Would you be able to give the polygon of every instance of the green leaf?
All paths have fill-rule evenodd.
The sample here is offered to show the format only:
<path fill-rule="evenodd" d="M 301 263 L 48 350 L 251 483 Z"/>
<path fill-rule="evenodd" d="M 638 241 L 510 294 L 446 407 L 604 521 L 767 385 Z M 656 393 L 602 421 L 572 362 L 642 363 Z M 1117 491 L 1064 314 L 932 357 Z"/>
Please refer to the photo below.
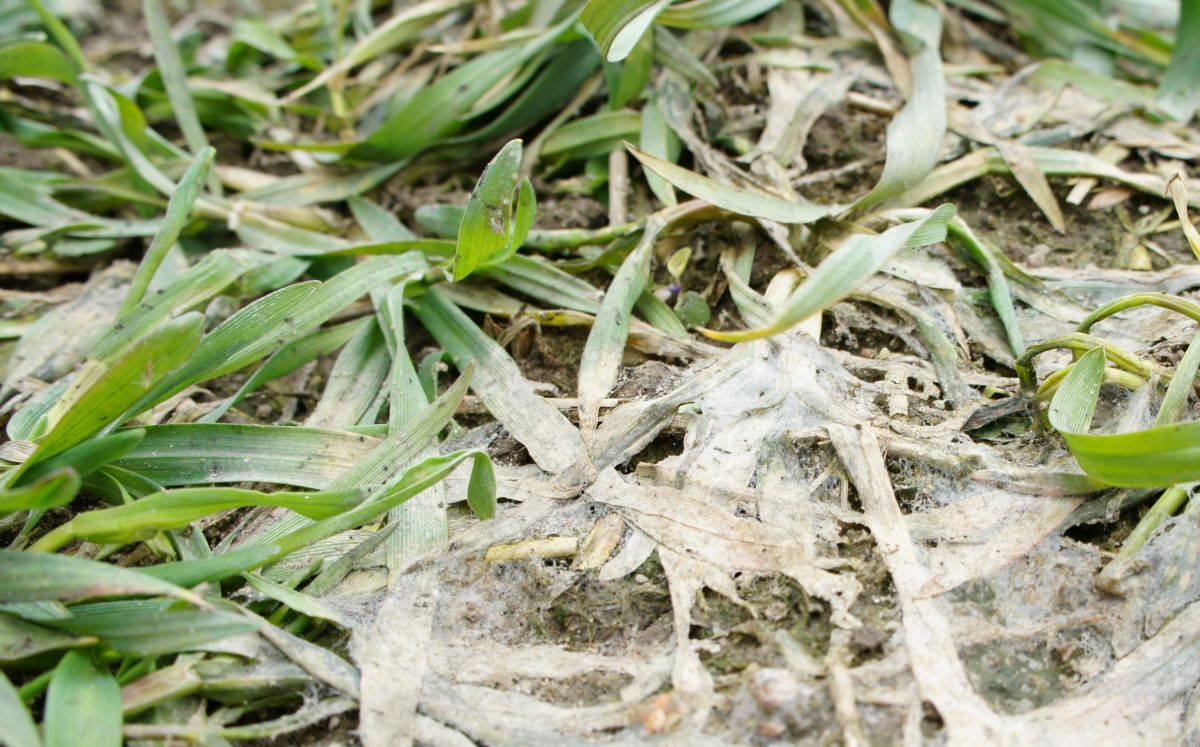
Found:
<path fill-rule="evenodd" d="M 535 192 L 531 181 L 527 178 L 522 178 L 518 193 L 512 235 L 507 252 L 498 260 L 492 262 L 507 261 L 523 245 L 536 220 L 537 201 Z"/>
<path fill-rule="evenodd" d="M 545 140 L 541 153 L 547 157 L 557 156 L 569 159 L 586 159 L 605 155 L 619 147 L 622 141 L 639 137 L 641 129 L 641 119 L 639 113 L 628 110 L 603 111 L 603 112 L 573 120 L 557 130 Z"/>
<path fill-rule="evenodd" d="M 1181 419 L 1187 409 L 1188 399 L 1200 368 L 1200 335 L 1196 335 L 1177 366 L 1155 420 L 1155 426 L 1169 425 Z"/>
<path fill-rule="evenodd" d="M 603 295 L 601 291 L 586 281 L 562 270 L 550 262 L 535 256 L 515 255 L 502 264 L 487 268 L 482 274 L 537 301 L 545 303 L 553 307 L 566 308 L 593 314 L 598 310 Z"/>
<path fill-rule="evenodd" d="M 445 238 L 456 238 L 465 212 L 465 207 L 451 204 L 429 204 L 418 207 L 414 214 L 416 222 L 424 229 L 435 236 Z"/>
<path fill-rule="evenodd" d="M 644 34 L 631 53 L 622 62 L 607 62 L 604 66 L 610 109 L 619 110 L 642 95 L 649 83 L 654 59 L 654 34 Z"/>
<path fill-rule="evenodd" d="M 199 648 L 231 636 L 254 632 L 259 628 L 258 623 L 242 615 L 218 610 L 170 609 L 129 611 L 122 609 L 110 609 L 105 605 L 88 605 L 96 607 L 95 611 L 77 607 L 72 609 L 73 617 L 46 621 L 48 625 L 80 634 L 99 637 L 102 643 L 125 655 L 151 657 Z"/>
<path fill-rule="evenodd" d="M 365 326 L 371 323 L 371 318 L 364 318 L 322 329 L 286 345 L 268 358 L 242 385 L 234 395 L 226 399 L 216 408 L 199 419 L 197 423 L 216 423 L 232 408 L 239 404 L 245 397 L 267 382 L 286 375 L 311 361 L 340 349 Z"/>
<path fill-rule="evenodd" d="M 1052 426 L 1062 434 L 1077 461 L 1090 478 L 1107 484 L 1122 487 L 1157 487 L 1200 481 L 1200 422 L 1164 425 L 1130 433 L 1095 435 L 1087 433 L 1096 406 L 1105 371 L 1106 356 L 1103 348 L 1095 347 L 1073 364 L 1061 383 L 1052 401 L 1049 416 Z"/>
<path fill-rule="evenodd" d="M 80 477 L 73 469 L 64 468 L 28 485 L 15 489 L 0 492 L 0 515 L 22 510 L 43 512 L 49 509 L 70 503 L 78 493 L 80 485 Z"/>
<path fill-rule="evenodd" d="M 292 94 L 292 98 L 301 96 L 360 65 L 418 37 L 430 25 L 446 14 L 464 6 L 471 4 L 472 0 L 433 0 L 405 7 L 358 40 L 355 45 L 319 75 Z"/>
<path fill-rule="evenodd" d="M 773 321 L 764 328 L 733 332 L 701 331 L 711 338 L 729 342 L 743 342 L 782 333 L 843 299 L 883 266 L 894 253 L 903 247 L 915 248 L 944 240 L 948 223 L 956 213 L 954 206 L 946 204 L 939 207 L 923 220 L 896 226 L 879 235 L 858 234 L 848 240 L 822 263 L 783 305 Z"/>
<path fill-rule="evenodd" d="M 393 214 L 384 209 L 376 203 L 359 196 L 353 196 L 348 199 L 348 204 L 355 219 L 359 225 L 371 240 L 379 242 L 412 240 L 416 238 L 415 234 L 409 229 Z"/>
<path fill-rule="evenodd" d="M 325 489 L 337 490 L 365 485 L 392 485 L 400 473 L 400 468 L 411 463 L 428 447 L 453 416 L 466 393 L 474 370 L 474 364 L 467 364 L 460 378 L 430 405 L 409 421 L 400 429 L 392 433 L 352 467 L 339 474 Z M 303 517 L 296 515 L 286 517 L 252 539 L 254 544 L 282 543 L 283 538 L 313 524 Z M 281 551 L 281 556 L 293 550 Z"/>
<path fill-rule="evenodd" d="M 204 317 L 193 312 L 165 322 L 125 349 L 114 354 L 115 359 L 94 359 L 88 362 L 62 397 L 47 414 L 48 427 L 33 456 L 13 473 L 14 477 L 29 466 L 65 450 L 85 440 L 100 430 L 117 422 L 128 408 L 188 359 L 200 340 Z"/>
<path fill-rule="evenodd" d="M 80 513 L 45 535 L 32 545 L 32 551 L 54 551 L 73 541 L 84 539 L 98 543 L 124 544 L 152 537 L 159 532 L 183 527 L 200 518 L 232 509 L 261 506 L 270 506 L 289 509 L 309 518 L 328 518 L 358 505 L 371 492 L 363 488 L 349 488 L 340 490 L 310 493 L 274 492 L 270 493 L 236 488 L 217 487 L 213 488 L 190 488 L 159 492 L 119 506 Z"/>
<path fill-rule="evenodd" d="M 280 178 L 263 187 L 241 193 L 240 198 L 262 204 L 298 207 L 342 201 L 368 191 L 389 178 L 406 165 L 408 161 L 398 161 L 345 174 L 335 174 L 324 171 L 314 171 Z"/>
<path fill-rule="evenodd" d="M 281 550 L 272 558 L 276 560 L 320 540 L 362 525 L 375 519 L 444 479 L 468 458 L 474 461 L 474 470 L 470 481 L 469 504 L 482 517 L 493 515 L 495 502 L 495 484 L 490 461 L 485 453 L 475 450 L 464 450 L 441 456 L 428 458 L 401 473 L 386 490 L 348 510 L 331 517 L 299 528 L 275 540 Z"/>
<path fill-rule="evenodd" d="M 1070 371 L 1060 384 L 1049 409 L 1049 421 L 1054 428 L 1065 433 L 1086 433 L 1090 427 L 1103 380 L 1106 363 L 1105 350 L 1101 347 L 1097 347 L 1088 352 L 1073 364 Z"/>
<path fill-rule="evenodd" d="M 422 90 L 385 120 L 362 144 L 350 152 L 353 157 L 397 160 L 413 156 L 439 140 L 458 133 L 464 126 L 464 118 L 480 98 L 516 69 L 552 45 L 567 26 L 566 21 L 527 42 L 482 55 L 456 69 Z"/>
<path fill-rule="evenodd" d="M 363 327 L 353 339 L 348 342 L 339 354 L 329 375 L 325 388 L 312 412 L 305 422 L 307 426 L 335 429 L 350 427 L 361 424 L 374 423 L 382 402 L 379 396 L 391 366 L 391 359 L 381 330 L 376 322 Z"/>
<path fill-rule="evenodd" d="M 947 128 L 945 81 L 940 54 L 941 16 L 938 10 L 918 0 L 896 0 L 891 4 L 890 15 L 893 25 L 910 47 L 915 49 L 911 56 L 913 90 L 909 101 L 887 126 L 887 150 L 884 170 L 877 185 L 855 204 L 855 209 L 861 210 L 911 188 L 927 176 L 937 163 Z"/>
<path fill-rule="evenodd" d="M 353 619 L 333 606 L 307 593 L 295 590 L 252 573 L 246 573 L 242 576 L 254 589 L 265 596 L 282 604 L 296 612 L 311 618 L 327 620 L 347 629 L 355 628 Z"/>
<path fill-rule="evenodd" d="M 948 230 L 955 243 L 960 244 L 966 251 L 984 270 L 992 304 L 1005 330 L 1013 355 L 1019 357 L 1025 351 L 1025 341 L 1015 309 L 1009 284 L 997 255 L 1002 255 L 999 249 L 977 236 L 964 221 L 957 217 L 948 223 Z"/>
<path fill-rule="evenodd" d="M 118 313 L 119 318 L 129 315 L 142 300 L 155 274 L 184 227 L 202 190 L 215 154 L 214 148 L 204 146 L 198 153 L 181 179 L 169 201 L 164 220 L 148 248 L 131 283 L 125 302 Z M 147 0 L 147 4 L 154 4 L 154 0 Z"/>
<path fill-rule="evenodd" d="M 668 125 L 656 101 L 652 99 L 643 107 L 641 117 L 640 145 L 644 152 L 663 161 L 674 163 L 678 157 L 680 150 L 680 142 Z M 652 170 L 646 168 L 645 173 L 648 184 L 655 195 L 667 207 L 677 205 L 677 198 L 671 184 Z"/>
<path fill-rule="evenodd" d="M 1176 28 L 1175 43 L 1171 58 L 1158 90 L 1158 104 L 1169 115 L 1182 122 L 1188 122 L 1200 107 L 1200 45 L 1197 41 L 1200 37 L 1200 0 L 1181 0 L 1179 21 Z"/>
<path fill-rule="evenodd" d="M 763 14 L 781 4 L 783 0 L 691 0 L 691 2 L 679 3 L 665 10 L 658 18 L 659 22 L 665 26 L 689 29 L 720 28 L 737 25 Z"/>
<path fill-rule="evenodd" d="M 47 693 L 44 726 L 45 747 L 78 747 L 84 745 L 99 747 L 120 747 L 124 742 L 122 731 L 123 722 L 120 687 L 110 672 L 95 665 L 87 651 L 71 651 L 63 656 L 53 673 Z"/>
<path fill-rule="evenodd" d="M 160 564 L 140 569 L 144 574 L 175 585 L 189 588 L 202 583 L 214 583 L 239 573 L 246 569 L 259 567 L 279 550 L 275 545 L 262 545 L 241 548 L 217 555 L 199 559 Z"/>
<path fill-rule="evenodd" d="M 794 201 L 756 189 L 734 187 L 708 178 L 651 155 L 627 144 L 626 146 L 642 165 L 678 189 L 725 210 L 741 215 L 771 220 L 786 224 L 809 223 L 828 215 L 830 208 L 798 200 Z"/>
<path fill-rule="evenodd" d="M 109 596 L 167 596 L 201 606 L 207 606 L 203 599 L 187 590 L 148 576 L 137 571 L 98 562 L 58 555 L 0 549 L 0 603 L 55 601 L 66 601 Z"/>
<path fill-rule="evenodd" d="M 64 468 L 69 468 L 80 477 L 85 478 L 97 469 L 121 457 L 138 444 L 145 433 L 138 429 L 129 429 L 116 434 L 91 439 L 38 463 L 21 475 L 18 485 L 24 485 L 42 478 Z"/>
<path fill-rule="evenodd" d="M 42 743 L 36 727 L 28 710 L 22 701 L 19 694 L 5 675 L 0 671 L 0 723 L 4 723 L 4 739 L 8 747 L 41 747 Z"/>
<path fill-rule="evenodd" d="M 674 310 L 650 291 L 645 289 L 639 295 L 635 304 L 637 312 L 651 325 L 675 337 L 688 337 L 688 328 L 677 314 L 678 307 Z"/>
<path fill-rule="evenodd" d="M 668 29 L 658 25 L 654 30 L 656 45 L 656 62 L 695 83 L 701 90 L 715 90 L 720 84 L 713 72 L 692 51 L 689 46 Z"/>
<path fill-rule="evenodd" d="M 613 62 L 625 59 L 633 50 L 641 38 L 650 28 L 657 16 L 667 8 L 672 0 L 590 0 L 580 14 L 580 21 L 596 40 L 607 60 Z"/>
<path fill-rule="evenodd" d="M 1111 435 L 1063 434 L 1073 454 L 1089 477 L 1107 484 L 1122 487 L 1156 487 L 1200 481 L 1200 422 L 1190 422 L 1157 427 L 1132 433 Z"/>
<path fill-rule="evenodd" d="M 496 510 L 496 483 L 493 465 L 490 459 L 485 454 L 477 453 L 474 457 L 472 472 L 468 482 L 467 499 L 469 507 L 480 519 L 485 520 L 492 518 Z"/>
<path fill-rule="evenodd" d="M 435 286 L 414 301 L 414 310 L 424 326 L 451 356 L 461 372 L 473 367 L 472 387 L 491 414 L 505 426 L 515 439 L 525 446 L 534 462 L 547 472 L 560 472 L 581 461 L 586 453 L 577 431 L 563 415 L 536 393 L 507 352 L 488 336 Z"/>
<path fill-rule="evenodd" d="M 183 60 L 171 34 L 171 29 L 161 0 L 143 0 L 143 12 L 155 60 L 174 115 L 189 149 L 199 158 L 210 147 L 203 127 L 197 114 Z M 219 182 L 213 179 L 214 188 L 219 191 Z"/>
<path fill-rule="evenodd" d="M 598 424 L 599 402 L 615 386 L 628 335 L 631 313 L 648 280 L 654 247 L 660 234 L 673 217 L 685 208 L 681 207 L 666 208 L 648 219 L 641 238 L 621 263 L 605 293 L 581 356 L 578 381 L 580 431 L 591 436 Z"/>
<path fill-rule="evenodd" d="M 176 316 L 198 307 L 226 289 L 240 277 L 269 263 L 274 258 L 267 254 L 244 250 L 218 250 L 210 253 L 170 283 L 141 301 L 131 313 L 118 319 L 117 324 L 99 341 L 89 356 L 98 359 L 111 358 L 119 350 L 145 334 L 150 328 L 169 317 Z"/>
<path fill-rule="evenodd" d="M 166 399 L 193 384 L 236 371 L 272 353 L 321 324 L 378 285 L 387 284 L 402 275 L 423 268 L 425 259 L 411 252 L 405 255 L 376 257 L 355 265 L 322 284 L 302 283 L 279 290 L 245 307 L 205 336 L 185 365 L 160 382 L 128 410 L 130 417 Z"/>
<path fill-rule="evenodd" d="M 37 77 L 55 80 L 73 86 L 78 83 L 75 66 L 60 49 L 44 42 L 20 40 L 0 45 L 0 80 L 10 79 L 16 77 Z"/>
<path fill-rule="evenodd" d="M 84 637 L 68 634 L 30 622 L 9 614 L 0 613 L 0 664 L 19 661 L 48 652 L 93 645 L 98 641 L 93 637 Z"/>
<path fill-rule="evenodd" d="M 459 230 L 454 262 L 454 281 L 461 281 L 477 268 L 493 257 L 506 251 L 513 239 L 512 221 L 514 198 L 518 185 L 522 154 L 521 140 L 512 140 L 489 162 L 469 199 Z"/>
<path fill-rule="evenodd" d="M 377 439 L 347 432 L 303 427 L 229 424 L 177 424 L 146 427 L 144 440 L 115 464 L 152 480 L 165 487 L 210 483 L 260 482 L 322 489 L 357 463 L 380 443 Z"/>
<path fill-rule="evenodd" d="M 601 62 L 591 41 L 587 39 L 578 39 L 560 47 L 553 58 L 528 85 L 522 89 L 501 114 L 488 120 L 481 128 L 451 139 L 447 143 L 468 144 L 507 137 L 520 132 L 562 110 L 579 91 Z"/>

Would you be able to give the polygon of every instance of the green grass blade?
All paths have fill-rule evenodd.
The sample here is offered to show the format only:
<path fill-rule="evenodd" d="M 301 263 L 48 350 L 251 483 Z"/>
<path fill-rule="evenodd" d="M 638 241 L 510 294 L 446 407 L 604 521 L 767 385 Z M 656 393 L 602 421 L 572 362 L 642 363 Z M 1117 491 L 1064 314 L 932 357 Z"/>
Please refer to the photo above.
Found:
<path fill-rule="evenodd" d="M 178 184 L 169 201 L 165 217 L 146 252 L 131 283 L 128 295 L 117 316 L 122 317 L 129 315 L 142 300 L 155 274 L 184 227 L 202 190 L 216 151 L 206 146 L 199 151 Z M 154 0 L 148 0 L 148 4 L 152 4 Z"/>
<path fill-rule="evenodd" d="M 417 38 L 424 29 L 443 15 L 463 6 L 471 4 L 472 0 L 433 0 L 405 8 L 374 28 L 324 71 L 292 94 L 292 98 L 301 96 L 313 90 L 392 49 Z"/>
<path fill-rule="evenodd" d="M 389 400 L 388 433 L 397 433 L 420 415 L 436 392 L 427 394 L 408 351 L 405 330 L 404 306 L 405 284 L 398 284 L 377 299 L 378 317 L 387 339 L 392 358 L 392 367 L 389 375 L 388 394 Z M 430 490 L 391 510 L 387 516 L 388 525 L 378 542 L 386 542 L 386 563 L 391 577 L 400 572 L 414 559 L 445 543 L 450 537 L 444 488 L 435 485 Z M 350 560 L 356 552 L 365 552 L 365 545 L 376 543 L 373 539 L 351 553 L 346 553 L 337 563 L 326 568 L 314 584 L 318 589 L 322 585 L 332 584 L 334 578 L 350 571 Z M 432 442 L 419 454 L 420 458 L 436 455 L 436 447 Z"/>
<path fill-rule="evenodd" d="M 1196 335 L 1178 365 L 1170 383 L 1155 421 L 1155 426 L 1163 426 L 1179 421 L 1186 412 L 1189 397 L 1194 385 L 1200 365 L 1200 335 Z"/>
<path fill-rule="evenodd" d="M 938 10 L 917 0 L 902 0 L 891 4 L 890 14 L 893 25 L 909 45 L 916 48 L 911 57 L 913 88 L 912 97 L 887 127 L 887 149 L 884 170 L 877 185 L 856 203 L 855 210 L 864 209 L 911 188 L 927 176 L 937 163 L 947 128 L 945 81 L 940 53 L 941 16 Z"/>
<path fill-rule="evenodd" d="M 690 2 L 678 3 L 666 9 L 658 18 L 659 22 L 666 26 L 689 29 L 721 28 L 742 23 L 765 13 L 781 4 L 783 0 L 691 0 Z"/>
<path fill-rule="evenodd" d="M 23 660 L 49 652 L 94 645 L 97 641 L 94 637 L 70 635 L 20 618 L 9 614 L 0 613 L 0 666 Z M 0 704 L 0 712 L 4 708 Z"/>
<path fill-rule="evenodd" d="M 52 626 L 79 634 L 95 636 L 105 645 L 120 653 L 132 656 L 150 657 L 196 649 L 232 636 L 254 632 L 259 628 L 258 624 L 242 615 L 216 610 L 171 609 L 127 611 L 122 609 L 102 609 L 92 612 L 75 608 L 73 617 L 47 622 Z"/>
<path fill-rule="evenodd" d="M 7 747 L 41 747 L 42 743 L 36 727 L 28 710 L 22 701 L 19 694 L 5 675 L 0 671 L 0 723 L 4 723 L 4 733 L 3 738 Z"/>
<path fill-rule="evenodd" d="M 515 192 L 518 186 L 522 154 L 521 140 L 512 140 L 503 147 L 489 163 L 475 186 L 467 205 L 459 230 L 454 262 L 454 281 L 462 281 L 478 267 L 507 249 L 513 240 L 512 218 Z"/>
<path fill-rule="evenodd" d="M 0 515 L 22 510 L 41 512 L 70 503 L 78 493 L 81 482 L 78 473 L 69 468 L 63 468 L 30 484 L 16 489 L 0 492 Z"/>
<path fill-rule="evenodd" d="M 1158 427 L 1132 433 L 1111 435 L 1075 434 L 1063 433 L 1064 437 L 1080 465 L 1090 477 L 1107 484 L 1122 487 L 1158 487 L 1200 481 L 1200 422 L 1191 422 Z"/>
<path fill-rule="evenodd" d="M 27 0 L 28 4 L 33 8 L 45 26 L 50 36 L 64 51 L 75 67 L 78 74 L 88 70 L 89 66 L 81 47 L 63 22 L 51 13 L 45 6 L 42 0 Z"/>
<path fill-rule="evenodd" d="M 656 101 L 652 100 L 645 104 L 641 113 L 641 125 L 639 143 L 644 152 L 660 160 L 673 163 L 678 157 L 680 146 L 678 139 L 668 125 Z M 672 184 L 649 168 L 645 172 L 648 185 L 653 193 L 667 207 L 678 205 L 678 201 Z"/>
<path fill-rule="evenodd" d="M 120 747 L 123 743 L 122 727 L 123 723 L 120 688 L 115 678 L 105 669 L 97 667 L 92 661 L 90 653 L 82 651 L 69 651 L 54 669 L 47 694 L 43 727 L 46 747 L 77 747 L 84 745 L 99 747 Z"/>
<path fill-rule="evenodd" d="M 642 290 L 635 304 L 638 312 L 649 324 L 675 337 L 687 337 L 688 329 L 675 310 L 648 290 Z M 707 305 L 699 295 L 689 291 L 694 299 L 707 310 Z M 699 325 L 707 323 L 706 317 Z M 688 322 L 694 325 L 698 322 Z M 683 308 L 677 304 L 676 308 Z"/>
<path fill-rule="evenodd" d="M 598 423 L 599 403 L 615 385 L 628 336 L 629 323 L 633 307 L 643 291 L 649 276 L 653 247 L 669 219 L 661 212 L 648 221 L 642 238 L 621 264 L 606 292 L 581 356 L 578 384 L 580 429 L 586 438 L 590 438 Z"/>
<path fill-rule="evenodd" d="M 210 146 L 204 129 L 197 114 L 184 64 L 178 48 L 171 34 L 171 30 L 161 0 L 143 0 L 143 10 L 155 60 L 175 117 L 189 149 L 199 158 Z M 219 194 L 219 180 L 213 179 L 212 184 Z"/>
<path fill-rule="evenodd" d="M 1200 0 L 1181 0 L 1179 21 L 1176 28 L 1176 39 L 1171 58 L 1161 82 L 1158 93 L 1158 105 L 1178 121 L 1185 122 L 1192 118 L 1200 106 L 1200 45 L 1197 41 L 1200 37 Z"/>
<path fill-rule="evenodd" d="M 526 43 L 485 54 L 459 67 L 422 90 L 406 104 L 390 116 L 360 145 L 350 152 L 353 157 L 384 159 L 402 159 L 415 155 L 440 139 L 456 134 L 463 126 L 463 118 L 481 97 L 499 83 L 509 74 L 552 45 L 567 26 L 565 21 Z"/>
<path fill-rule="evenodd" d="M 1103 348 L 1096 347 L 1074 363 L 1060 385 L 1052 401 L 1049 415 L 1051 423 L 1063 436 L 1079 464 L 1090 477 L 1106 484 L 1123 487 L 1155 487 L 1200 481 L 1200 422 L 1164 425 L 1130 433 L 1097 435 L 1087 433 L 1104 377 L 1106 356 Z"/>
<path fill-rule="evenodd" d="M 187 363 L 164 380 L 130 409 L 131 416 L 177 393 L 190 385 L 236 371 L 272 353 L 321 324 L 378 285 L 389 283 L 397 277 L 421 268 L 425 261 L 417 254 L 372 258 L 338 274 L 324 284 L 302 283 L 279 290 L 247 306 L 204 337 Z"/>
<path fill-rule="evenodd" d="M 397 432 L 392 433 L 352 467 L 343 472 L 325 487 L 328 491 L 352 488 L 365 484 L 373 485 L 390 484 L 395 480 L 402 467 L 414 461 L 435 438 L 453 416 L 466 393 L 474 371 L 474 364 L 467 364 L 461 377 L 429 406 Z M 297 515 L 286 517 L 251 540 L 254 544 L 281 543 L 283 537 L 312 524 L 309 520 Z M 292 550 L 281 551 L 281 556 Z"/>
<path fill-rule="evenodd" d="M 1049 410 L 1049 421 L 1055 429 L 1065 433 L 1086 433 L 1090 427 L 1092 418 L 1097 404 L 1100 388 L 1103 382 L 1106 358 L 1104 349 L 1098 347 L 1083 355 L 1073 366 L 1060 385 Z"/>
<path fill-rule="evenodd" d="M 143 441 L 114 464 L 145 477 L 165 487 L 210 483 L 259 482 L 322 489 L 357 463 L 380 443 L 376 438 L 346 432 L 303 427 L 229 424 L 177 424 L 146 427 Z"/>
<path fill-rule="evenodd" d="M 554 307 L 570 309 L 594 314 L 599 308 L 604 295 L 601 291 L 586 281 L 562 270 L 548 261 L 535 256 L 514 255 L 508 261 L 485 270 L 483 275 L 536 300 Z"/>
<path fill-rule="evenodd" d="M 510 356 L 437 288 L 431 288 L 414 302 L 414 310 L 424 326 L 453 358 L 460 371 L 475 363 L 472 387 L 492 415 L 504 425 L 512 436 L 526 447 L 535 463 L 548 472 L 560 472 L 585 459 L 585 452 L 577 431 L 564 416 L 535 392 Z"/>
<path fill-rule="evenodd" d="M 148 391 L 188 360 L 200 340 L 203 318 L 199 313 L 188 313 L 160 325 L 116 355 L 116 360 L 90 360 L 63 396 L 48 413 L 46 432 L 33 456 L 17 470 L 17 475 L 28 466 L 55 455 L 87 439 L 103 428 L 120 422 L 122 414 Z"/>
<path fill-rule="evenodd" d="M 407 161 L 398 161 L 346 174 L 333 174 L 323 171 L 315 171 L 281 178 L 266 186 L 241 193 L 240 198 L 262 204 L 298 207 L 342 201 L 368 191 L 389 178 L 406 165 Z"/>
<path fill-rule="evenodd" d="M 654 60 L 655 35 L 650 32 L 642 35 L 628 56 L 618 62 L 606 62 L 603 67 L 608 95 L 609 109 L 618 110 L 636 100 L 646 89 L 650 81 Z"/>
<path fill-rule="evenodd" d="M 615 62 L 625 59 L 633 50 L 643 35 L 648 31 L 655 20 L 670 4 L 672 0 L 590 0 L 580 14 L 580 21 L 600 46 L 602 53 L 608 61 Z"/>
<path fill-rule="evenodd" d="M 484 142 L 514 135 L 558 112 L 575 96 L 602 63 L 589 39 L 579 39 L 562 46 L 552 59 L 523 90 L 514 97 L 504 111 L 478 129 L 451 139 L 447 143 L 462 144 Z"/>
<path fill-rule="evenodd" d="M 605 111 L 569 122 L 557 130 L 546 139 L 541 150 L 541 156 L 570 160 L 581 160 L 607 155 L 621 145 L 622 141 L 639 138 L 641 129 L 641 118 L 638 113 L 628 110 Z"/>
<path fill-rule="evenodd" d="M 919 247 L 943 240 L 946 236 L 947 224 L 955 215 L 955 207 L 947 204 L 939 207 L 923 220 L 896 226 L 879 235 L 854 235 L 821 264 L 782 307 L 773 321 L 764 328 L 733 332 L 702 331 L 711 338 L 729 342 L 741 342 L 758 339 L 783 332 L 836 303 L 847 296 L 864 281 L 880 269 L 894 253 L 903 247 Z"/>
<path fill-rule="evenodd" d="M 476 465 L 471 480 L 470 503 L 473 509 L 480 507 L 482 517 L 494 514 L 495 496 L 495 485 L 487 455 L 476 450 L 466 450 L 427 459 L 406 470 L 394 480 L 394 485 L 374 498 L 363 502 L 351 509 L 326 519 L 309 524 L 279 538 L 275 542 L 281 548 L 273 559 L 276 560 L 318 541 L 369 522 L 375 519 L 444 479 L 467 459 L 472 459 Z"/>
<path fill-rule="evenodd" d="M 19 40 L 0 45 L 0 81 L 17 77 L 39 77 L 57 81 L 73 86 L 78 83 L 75 64 L 59 49 L 45 42 Z"/>
<path fill-rule="evenodd" d="M 251 568 L 259 567 L 278 551 L 278 547 L 271 545 L 261 545 L 242 548 L 200 559 L 159 564 L 141 569 L 142 573 L 165 582 L 188 588 L 204 583 L 214 583 Z"/>
<path fill-rule="evenodd" d="M 311 618 L 330 621 L 346 629 L 354 629 L 354 620 L 327 603 L 311 595 L 271 581 L 253 573 L 246 573 L 242 576 L 255 590 L 267 597 L 274 600 L 299 613 Z"/>
<path fill-rule="evenodd" d="M 347 202 L 356 221 L 371 240 L 378 242 L 403 241 L 415 239 L 416 235 L 391 213 L 385 210 L 376 203 L 359 196 L 353 196 Z"/>
<path fill-rule="evenodd" d="M 966 251 L 984 270 L 993 307 L 1004 327 L 1009 344 L 1014 356 L 1018 357 L 1022 355 L 1025 349 L 1025 341 L 1016 312 L 1010 287 L 1003 268 L 996 258 L 999 250 L 987 244 L 975 234 L 965 222 L 956 217 L 948 223 L 948 230 L 955 243 L 963 247 Z"/>
<path fill-rule="evenodd" d="M 198 307 L 228 288 L 242 276 L 269 263 L 272 257 L 263 253 L 244 250 L 219 250 L 210 253 L 170 283 L 141 301 L 131 314 L 121 317 L 109 332 L 99 341 L 91 352 L 91 357 L 99 359 L 109 358 L 163 320 Z"/>
<path fill-rule="evenodd" d="M 327 487 L 331 490 L 349 488 L 362 484 L 388 484 L 396 477 L 400 466 L 412 462 L 428 444 L 433 443 L 438 434 L 448 424 L 461 403 L 475 374 L 475 366 L 470 364 L 465 367 L 461 376 L 445 392 L 397 431 L 392 433 L 365 457 Z"/>
<path fill-rule="evenodd" d="M 142 439 L 144 432 L 138 429 L 128 429 L 116 434 L 91 439 L 38 463 L 22 474 L 19 485 L 28 484 L 63 468 L 69 468 L 81 477 L 86 477 L 97 469 L 118 459 L 136 446 Z"/>
<path fill-rule="evenodd" d="M 189 591 L 132 570 L 93 561 L 58 555 L 0 549 L 0 603 L 67 601 L 108 596 L 167 596 L 201 606 L 207 606 L 203 599 Z"/>
<path fill-rule="evenodd" d="M 374 421 L 382 402 L 379 397 L 392 364 L 383 335 L 378 324 L 372 323 L 360 329 L 355 337 L 347 343 L 339 354 L 329 375 L 326 386 L 305 425 L 311 427 L 338 429 Z"/>
<path fill-rule="evenodd" d="M 234 395 L 223 401 L 218 407 L 199 419 L 198 423 L 216 423 L 232 408 L 236 406 L 248 395 L 267 382 L 286 375 L 311 361 L 340 349 L 366 326 L 371 323 L 371 318 L 363 318 L 317 331 L 285 346 L 268 358 L 243 384 Z"/>
<path fill-rule="evenodd" d="M 160 492 L 119 506 L 80 513 L 45 535 L 31 546 L 34 551 L 54 551 L 73 541 L 84 539 L 103 544 L 123 544 L 148 539 L 160 532 L 184 527 L 200 518 L 232 509 L 262 506 L 286 508 L 311 519 L 327 518 L 353 507 L 362 501 L 370 492 L 359 488 L 310 493 L 275 492 L 271 493 L 243 489 L 219 487 L 215 488 L 189 488 Z"/>
<path fill-rule="evenodd" d="M 678 189 L 718 207 L 737 214 L 770 220 L 788 224 L 809 223 L 824 217 L 830 212 L 829 208 L 798 200 L 792 200 L 755 189 L 733 187 L 703 176 L 651 155 L 627 144 L 628 150 L 648 169 Z"/>

